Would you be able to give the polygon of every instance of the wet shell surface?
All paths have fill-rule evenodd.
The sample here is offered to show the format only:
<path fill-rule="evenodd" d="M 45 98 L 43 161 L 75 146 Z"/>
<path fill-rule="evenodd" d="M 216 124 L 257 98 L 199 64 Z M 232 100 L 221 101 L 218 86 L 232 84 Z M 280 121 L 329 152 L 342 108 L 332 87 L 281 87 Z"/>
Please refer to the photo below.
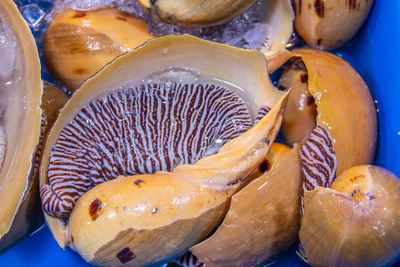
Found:
<path fill-rule="evenodd" d="M 152 40 L 141 47 L 117 59 L 88 81 L 76 92 L 64 108 L 55 124 L 47 141 L 41 171 L 41 193 L 43 209 L 47 211 L 46 220 L 54 236 L 61 247 L 68 245 L 77 251 L 89 262 L 101 265 L 123 265 L 142 266 L 172 260 L 203 239 L 222 219 L 227 209 L 227 201 L 256 166 L 263 160 L 279 129 L 283 113 L 285 94 L 275 89 L 271 83 L 267 74 L 265 58 L 261 53 L 243 50 L 205 41 L 189 36 L 169 36 Z M 213 60 L 205 59 L 204 54 L 212 55 Z M 127 134 L 129 138 L 119 139 Z"/>
<path fill-rule="evenodd" d="M 296 30 L 300 35 L 310 46 L 323 49 L 335 49 L 347 43 L 355 34 L 359 29 L 367 17 L 374 1 L 372 0 L 294 0 L 293 4 L 295 11 L 295 19 L 294 23 Z"/>
<path fill-rule="evenodd" d="M 377 116 L 373 101 L 367 85 L 357 72 L 344 60 L 330 53 L 311 49 L 295 49 L 292 54 L 301 59 L 307 71 L 307 76 L 303 76 L 303 81 L 308 83 L 308 91 L 312 98 L 308 100 L 307 95 L 296 93 L 304 90 L 301 74 L 297 79 L 294 72 L 287 72 L 288 76 L 286 82 L 291 78 L 293 82 L 288 86 L 293 90 L 292 98 L 298 98 L 288 102 L 287 111 L 292 113 L 300 125 L 291 125 L 294 129 L 301 128 L 309 132 L 312 124 L 314 112 L 306 112 L 300 109 L 302 101 L 316 106 L 315 125 L 321 125 L 327 129 L 332 138 L 335 152 L 337 157 L 337 175 L 341 174 L 344 170 L 356 165 L 372 163 L 375 152 L 377 129 Z M 295 133 L 288 131 L 284 132 L 292 142 L 299 142 L 303 136 L 307 136 L 307 132 L 303 134 Z M 286 117 L 283 121 L 288 122 L 290 118 Z M 306 127 L 303 125 L 311 125 Z"/>
<path fill-rule="evenodd" d="M 179 1 L 171 0 L 159 0 L 155 1 L 147 0 L 139 0 L 139 2 L 153 17 L 166 23 L 189 26 L 199 25 L 206 26 L 220 24 L 227 21 L 243 12 L 256 2 L 256 0 L 225 0 L 221 1 L 207 0 L 183 0 Z"/>
<path fill-rule="evenodd" d="M 41 222 L 40 207 L 38 200 L 37 179 L 33 178 L 34 157 L 39 138 L 41 115 L 40 104 L 42 89 L 40 74 L 40 62 L 35 42 L 28 26 L 13 1 L 5 0 L 0 2 L 0 35 L 1 39 L 0 50 L 0 55 L 2 62 L 0 73 L 1 115 L 0 123 L 5 131 L 0 134 L 5 138 L 1 140 L 1 150 L 4 154 L 0 175 L 0 252 L 38 227 Z"/>
<path fill-rule="evenodd" d="M 292 150 L 277 145 L 272 147 L 275 151 L 269 154 L 269 158 L 273 159 L 271 170 L 255 179 L 232 197 L 229 210 L 222 223 L 211 237 L 191 248 L 191 252 L 206 266 L 256 266 L 262 263 L 266 264 L 274 260 L 296 242 L 300 225 L 299 211 L 300 203 L 300 192 L 302 184 L 300 165 L 298 154 L 299 148 L 297 144 Z M 282 155 L 275 158 L 275 154 Z"/>
<path fill-rule="evenodd" d="M 379 167 L 368 165 L 363 165 L 351 168 L 343 172 L 333 183 L 331 189 L 320 187 L 312 191 L 305 192 L 304 199 L 304 212 L 300 234 L 300 240 L 310 264 L 314 266 L 388 266 L 400 256 L 400 211 L 399 207 L 400 197 L 400 179 L 388 171 Z"/>
<path fill-rule="evenodd" d="M 52 75 L 60 82 L 72 91 L 79 87 L 85 80 L 97 72 L 105 65 L 118 56 L 141 45 L 146 41 L 154 37 L 148 33 L 147 25 L 139 19 L 119 10 L 108 7 L 105 7 L 94 10 L 86 11 L 78 11 L 71 9 L 67 9 L 56 16 L 47 29 L 43 42 L 44 59 L 46 66 Z"/>
<path fill-rule="evenodd" d="M 300 142 L 316 125 L 317 110 L 314 98 L 310 93 L 308 89 L 308 74 L 306 68 L 300 59 L 294 59 L 292 64 L 287 67 L 282 74 L 279 81 L 279 87 L 286 91 L 290 89 L 291 90 L 288 98 L 287 108 L 285 109 L 284 118 L 282 125 L 282 129 L 286 142 L 292 145 L 295 143 Z"/>
<path fill-rule="evenodd" d="M 72 91 L 79 87 L 83 81 L 98 71 L 106 64 L 119 55 L 135 48 L 154 36 L 150 35 L 146 24 L 134 16 L 110 7 L 103 7 L 95 10 L 80 11 L 71 9 L 64 10 L 56 16 L 49 26 L 44 39 L 44 57 L 46 66 L 54 77 L 62 84 Z M 269 72 L 273 71 L 280 67 L 291 55 L 285 48 L 293 31 L 293 23 L 294 15 L 289 0 L 265 0 L 257 4 L 261 14 L 256 23 L 259 48 L 267 56 Z"/>

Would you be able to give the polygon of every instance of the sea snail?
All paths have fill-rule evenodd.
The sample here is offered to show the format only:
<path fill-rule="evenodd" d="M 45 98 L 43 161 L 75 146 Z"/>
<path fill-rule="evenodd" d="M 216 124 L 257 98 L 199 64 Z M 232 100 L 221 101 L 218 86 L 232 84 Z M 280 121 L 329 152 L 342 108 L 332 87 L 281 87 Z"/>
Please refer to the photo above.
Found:
<path fill-rule="evenodd" d="M 139 266 L 170 261 L 184 253 L 208 234 L 224 216 L 229 198 L 257 165 L 263 160 L 280 127 L 286 94 L 274 88 L 268 77 L 264 55 L 254 51 L 248 51 L 201 40 L 190 36 L 168 36 L 149 41 L 143 46 L 117 59 L 88 81 L 77 91 L 63 109 L 52 130 L 45 147 L 41 170 L 41 196 L 47 222 L 55 238 L 61 247 L 69 246 L 76 250 L 89 262 L 100 265 L 125 264 Z M 203 54 L 213 54 L 212 61 Z M 219 121 L 218 127 L 211 126 L 214 121 Z"/>

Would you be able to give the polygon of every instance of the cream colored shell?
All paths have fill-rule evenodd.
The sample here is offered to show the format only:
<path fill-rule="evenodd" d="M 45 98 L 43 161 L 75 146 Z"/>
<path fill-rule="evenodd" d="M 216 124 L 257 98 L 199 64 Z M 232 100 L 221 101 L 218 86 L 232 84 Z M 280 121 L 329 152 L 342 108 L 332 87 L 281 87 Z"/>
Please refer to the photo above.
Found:
<path fill-rule="evenodd" d="M 174 0 L 159 0 L 155 1 L 147 0 L 139 0 L 139 3 L 155 18 L 168 23 L 188 26 L 199 25 L 213 25 L 220 24 L 227 21 L 237 15 L 243 12 L 251 6 L 257 0 L 221 0 L 217 1 L 213 0 L 182 0 L 178 1 Z"/>
<path fill-rule="evenodd" d="M 332 189 L 320 187 L 312 191 L 306 191 L 304 197 L 304 212 L 300 234 L 300 240 L 310 264 L 314 266 L 387 266 L 394 262 L 400 255 L 400 211 L 399 207 L 400 199 L 400 180 L 395 175 L 384 169 L 374 166 L 364 165 L 354 167 L 343 172 L 332 185 Z"/>
<path fill-rule="evenodd" d="M 353 166 L 363 164 L 368 164 L 372 162 L 374 158 L 377 134 L 377 119 L 376 110 L 369 90 L 366 84 L 359 74 L 344 60 L 330 53 L 317 50 L 307 49 L 297 49 L 293 51 L 295 56 L 301 57 L 307 70 L 308 76 L 308 90 L 313 97 L 317 108 L 317 112 L 316 123 L 326 126 L 332 136 L 334 143 L 334 148 L 337 158 L 337 175 L 339 175 L 345 170 Z"/>
<path fill-rule="evenodd" d="M 118 241 L 121 235 L 136 236 L 141 240 L 147 240 L 134 250 L 136 257 L 131 266 L 136 266 L 164 260 L 168 257 L 178 256 L 206 235 L 220 220 L 225 212 L 226 202 L 238 187 L 242 179 L 248 175 L 265 156 L 280 127 L 286 94 L 275 89 L 269 79 L 267 72 L 265 57 L 259 52 L 239 49 L 220 44 L 205 41 L 187 35 L 162 37 L 149 41 L 143 46 L 116 59 L 95 76 L 86 81 L 65 106 L 54 126 L 46 143 L 41 170 L 41 184 L 47 183 L 47 173 L 46 169 L 52 147 L 55 143 L 61 130 L 80 109 L 84 105 L 105 94 L 109 90 L 137 78 L 146 77 L 150 74 L 172 68 L 188 69 L 218 80 L 228 82 L 246 90 L 247 96 L 253 103 L 252 109 L 254 113 L 263 106 L 273 107 L 271 111 L 253 127 L 242 135 L 226 144 L 217 154 L 201 159 L 196 164 L 178 166 L 173 172 L 123 178 L 104 183 L 87 192 L 78 202 L 71 215 L 68 228 L 61 220 L 46 215 L 46 220 L 55 238 L 61 247 L 66 247 L 69 238 L 69 245 L 76 249 L 86 260 L 100 265 L 119 264 L 116 255 L 127 246 L 131 247 L 136 241 Z M 168 206 L 171 212 L 157 218 L 151 223 L 146 224 L 146 215 L 137 215 L 138 220 L 132 220 L 120 209 L 124 207 L 135 206 L 142 197 L 146 197 L 153 208 L 157 207 L 160 212 Z M 97 219 L 93 222 L 88 213 L 88 209 L 96 198 L 110 207 L 120 208 L 117 218 L 106 216 L 101 220 Z M 166 246 L 157 253 L 143 249 L 149 245 L 153 245 L 164 235 L 168 236 L 171 246 Z M 133 184 L 138 179 L 146 182 L 138 182 L 147 193 L 130 194 L 126 184 Z M 176 198 L 184 197 L 189 191 L 198 196 L 188 200 L 188 206 L 168 203 Z M 172 192 L 164 196 L 156 190 L 168 185 Z M 171 234 L 179 228 L 180 234 Z M 101 235 L 93 236 L 99 230 Z M 119 199 L 112 199 L 114 194 Z M 203 55 L 213 55 L 208 58 Z M 199 227 L 200 221 L 204 227 Z"/>
<path fill-rule="evenodd" d="M 310 46 L 325 49 L 335 49 L 347 43 L 356 33 L 366 18 L 375 0 L 294 0 L 293 4 L 295 8 L 295 19 L 294 23 L 296 30 L 299 34 Z"/>
<path fill-rule="evenodd" d="M 6 88 L 2 88 L 2 97 L 5 105 L 3 124 L 5 128 L 7 148 L 3 164 L 0 173 L 0 250 L 2 250 L 40 225 L 40 207 L 37 201 L 38 197 L 37 179 L 33 179 L 33 170 L 35 151 L 39 138 L 41 114 L 40 104 L 42 89 L 39 58 L 34 39 L 28 26 L 12 0 L 1 0 L 0 5 L 0 14 L 1 20 L 8 25 L 16 45 L 16 54 L 14 64 L 14 73 L 11 73 L 11 84 Z"/>
<path fill-rule="evenodd" d="M 297 144 L 292 150 L 275 159 L 270 171 L 254 180 L 231 198 L 230 208 L 223 222 L 211 237 L 191 248 L 191 252 L 203 263 L 207 266 L 256 266 L 261 263 L 265 264 L 274 260 L 296 242 L 300 225 L 299 221 L 300 193 L 302 183 Z"/>

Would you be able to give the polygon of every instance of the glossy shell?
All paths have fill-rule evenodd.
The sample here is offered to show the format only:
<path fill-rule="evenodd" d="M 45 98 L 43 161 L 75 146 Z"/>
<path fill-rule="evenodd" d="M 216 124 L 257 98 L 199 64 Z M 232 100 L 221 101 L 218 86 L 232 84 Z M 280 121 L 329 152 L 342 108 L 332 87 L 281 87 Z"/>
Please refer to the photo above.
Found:
<path fill-rule="evenodd" d="M 109 90 L 134 79 L 174 67 L 199 71 L 204 75 L 234 84 L 246 90 L 249 97 L 256 101 L 257 108 L 268 106 L 273 108 L 257 124 L 245 133 L 225 144 L 217 154 L 205 157 L 192 165 L 182 165 L 169 172 L 161 172 L 151 175 L 138 175 L 111 180 L 93 188 L 81 197 L 73 210 L 67 227 L 60 219 L 46 215 L 47 222 L 54 236 L 61 247 L 69 245 L 78 251 L 88 261 L 99 265 L 122 264 L 121 257 L 127 257 L 132 266 L 137 266 L 166 261 L 182 254 L 191 246 L 205 237 L 222 218 L 226 210 L 226 202 L 238 187 L 242 179 L 248 175 L 265 156 L 279 129 L 282 117 L 285 94 L 274 88 L 267 75 L 265 58 L 261 53 L 237 49 L 224 45 L 208 42 L 189 36 L 168 36 L 149 41 L 143 46 L 117 59 L 88 81 L 76 92 L 64 108 L 54 126 L 46 144 L 41 171 L 41 184 L 47 183 L 47 166 L 52 148 L 56 141 L 60 132 L 73 116 L 87 103 L 105 94 Z M 151 210 L 145 209 L 134 217 L 117 207 L 135 207 L 145 199 Z M 100 217 L 96 216 L 96 220 L 87 212 L 91 206 L 97 211 L 101 209 Z M 145 249 L 154 246 L 160 247 L 157 253 Z M 167 202 L 171 212 L 162 214 Z M 154 215 L 156 219 L 148 221 L 148 213 Z M 213 54 L 213 60 L 204 57 L 204 54 Z M 165 194 L 159 194 L 160 188 L 166 188 Z M 187 199 L 181 205 L 177 198 Z M 128 240 L 120 239 L 121 236 L 129 236 Z M 110 212 L 113 216 L 101 216 Z M 99 230 L 103 235 L 98 235 Z"/>
<path fill-rule="evenodd" d="M 254 180 L 232 197 L 229 210 L 222 224 L 211 237 L 191 248 L 191 252 L 203 263 L 207 266 L 256 266 L 261 263 L 265 264 L 277 259 L 277 257 L 296 242 L 300 225 L 299 221 L 300 193 L 302 183 L 297 144 L 293 149 L 277 158 L 270 171 Z M 270 157 L 275 157 L 270 153 Z"/>
<path fill-rule="evenodd" d="M 334 182 L 331 189 L 321 187 L 305 193 L 304 198 L 305 209 L 300 234 L 300 240 L 310 264 L 314 266 L 388 266 L 400 256 L 400 212 L 398 205 L 400 198 L 400 183 L 398 178 L 393 174 L 383 168 L 367 165 L 350 168 L 341 174 Z"/>
<path fill-rule="evenodd" d="M 5 41 L 12 39 L 15 43 L 15 50 L 8 51 L 8 56 L 15 55 L 9 66 L 3 64 L 2 68 L 9 73 L 5 74 L 3 70 L 0 79 L 1 85 L 2 103 L 4 110 L 4 116 L 2 120 L 6 135 L 6 151 L 4 161 L 0 173 L 0 251 L 37 228 L 41 223 L 41 219 L 37 185 L 38 181 L 33 177 L 36 146 L 39 140 L 41 114 L 40 103 L 42 90 L 39 58 L 35 42 L 28 26 L 13 1 L 0 1 L 0 20 L 10 34 Z"/>
<path fill-rule="evenodd" d="M 88 11 L 76 11 L 72 9 L 67 9 L 56 16 L 47 29 L 43 42 L 43 48 L 45 64 L 53 76 L 70 90 L 75 90 L 87 79 L 116 57 L 143 44 L 146 41 L 154 37 L 148 33 L 146 24 L 140 20 L 128 14 L 113 8 L 105 7 L 99 9 Z"/>
<path fill-rule="evenodd" d="M 377 129 L 377 117 L 376 112 L 372 98 L 368 88 L 364 81 L 356 71 L 346 62 L 342 59 L 332 54 L 321 51 L 309 49 L 298 49 L 293 51 L 294 55 L 301 58 L 307 70 L 308 90 L 313 97 L 317 108 L 316 124 L 325 126 L 329 131 L 332 136 L 334 144 L 334 148 L 337 158 L 337 174 L 339 175 L 346 169 L 356 165 L 372 163 L 375 152 Z M 307 122 L 311 119 L 306 118 Z"/>
<path fill-rule="evenodd" d="M 269 32 L 266 41 L 267 46 L 266 46 L 260 50 L 265 54 L 267 59 L 269 72 L 273 72 L 282 66 L 293 55 L 286 49 L 293 32 L 293 25 L 294 15 L 290 1 L 291 0 L 263 0 L 262 6 L 265 17 L 262 23 L 268 24 Z"/>
<path fill-rule="evenodd" d="M 159 0 L 155 1 L 147 0 L 139 0 L 140 3 L 153 17 L 166 23 L 189 26 L 198 25 L 204 25 L 202 26 L 220 24 L 227 21 L 243 12 L 256 2 L 256 0 L 225 0 L 221 1 L 207 0 L 183 0 L 179 1 L 171 0 Z"/>
<path fill-rule="evenodd" d="M 294 23 L 296 30 L 309 46 L 325 49 L 335 49 L 347 43 L 356 33 L 366 18 L 373 4 L 373 0 L 325 0 L 294 0 L 293 5 L 295 9 L 295 19 Z"/>

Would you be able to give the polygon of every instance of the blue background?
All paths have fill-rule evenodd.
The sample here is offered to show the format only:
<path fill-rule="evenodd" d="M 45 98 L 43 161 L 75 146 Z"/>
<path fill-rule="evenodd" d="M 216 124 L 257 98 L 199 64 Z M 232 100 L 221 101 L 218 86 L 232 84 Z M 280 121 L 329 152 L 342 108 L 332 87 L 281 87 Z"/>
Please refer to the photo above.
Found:
<path fill-rule="evenodd" d="M 400 57 L 398 53 L 400 49 L 400 0 L 376 0 L 371 15 L 366 23 L 351 43 L 335 52 L 349 62 L 358 70 L 369 86 L 374 100 L 377 100 L 379 127 L 378 145 L 375 164 L 390 170 L 400 177 L 400 111 L 400 75 L 399 71 Z M 0 255 L 0 266 L 32 266 L 50 267 L 90 266 L 68 248 L 65 252 L 57 246 L 46 225 L 31 236 Z M 308 266 L 300 261 L 292 249 L 287 255 L 273 266 Z"/>

